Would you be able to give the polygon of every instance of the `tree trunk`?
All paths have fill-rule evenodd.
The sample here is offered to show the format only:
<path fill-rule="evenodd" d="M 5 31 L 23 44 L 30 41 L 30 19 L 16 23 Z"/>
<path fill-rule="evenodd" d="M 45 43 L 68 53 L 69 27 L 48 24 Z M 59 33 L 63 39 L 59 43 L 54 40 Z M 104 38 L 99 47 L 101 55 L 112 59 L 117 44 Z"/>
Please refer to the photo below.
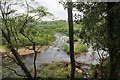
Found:
<path fill-rule="evenodd" d="M 75 73 L 75 64 L 74 53 L 74 49 L 73 36 L 73 24 L 72 11 L 72 2 L 68 2 L 69 6 L 68 7 L 68 16 L 69 30 L 69 35 L 70 45 L 69 43 L 70 47 L 70 53 L 71 67 L 71 79 L 74 79 Z"/>
<path fill-rule="evenodd" d="M 25 73 L 26 74 L 28 78 L 33 79 L 31 74 L 29 70 L 25 65 L 22 60 L 21 57 L 18 52 L 14 49 L 10 40 L 10 38 L 7 38 L 11 36 L 9 36 L 7 37 L 4 32 L 2 29 L 1 29 L 3 37 L 5 38 L 10 46 L 11 51 L 15 57 L 19 65 Z"/>
<path fill-rule="evenodd" d="M 117 54 L 118 54 L 116 50 L 115 41 L 114 34 L 115 36 L 115 29 L 114 31 L 115 27 L 115 18 L 114 11 L 112 10 L 115 5 L 116 4 L 112 2 L 108 2 L 107 5 L 107 20 L 108 18 L 107 22 L 108 20 L 107 29 L 108 33 L 107 31 L 108 35 L 108 48 L 109 52 L 108 50 L 110 57 L 110 73 L 109 78 L 113 80 L 113 79 L 116 80 L 117 80 L 118 76 L 118 66 L 117 61 L 118 63 L 117 58 Z"/>
<path fill-rule="evenodd" d="M 10 45 L 11 49 L 11 50 L 16 59 L 17 60 L 19 65 L 25 73 L 26 74 L 28 78 L 32 79 L 32 76 L 29 70 L 25 65 L 21 59 L 21 57 L 17 51 L 11 46 Z"/>
<path fill-rule="evenodd" d="M 37 78 L 37 75 L 36 64 L 37 52 L 35 49 L 35 42 L 33 45 L 34 54 L 35 52 L 34 60 L 33 65 L 34 63 L 34 72 L 35 70 L 34 75 L 34 80 L 38 79 Z"/>

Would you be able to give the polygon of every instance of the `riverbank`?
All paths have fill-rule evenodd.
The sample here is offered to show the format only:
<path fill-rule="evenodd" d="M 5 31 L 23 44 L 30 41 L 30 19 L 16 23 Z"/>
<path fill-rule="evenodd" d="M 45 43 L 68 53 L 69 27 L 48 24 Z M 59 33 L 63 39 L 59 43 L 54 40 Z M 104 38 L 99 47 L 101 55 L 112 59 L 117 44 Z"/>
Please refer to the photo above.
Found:
<path fill-rule="evenodd" d="M 28 48 L 32 49 L 31 48 L 33 47 L 31 46 L 25 46 L 27 47 L 22 47 L 18 48 L 18 53 L 22 56 L 34 54 L 34 50 L 29 50 Z M 48 44 L 50 45 L 38 46 L 37 44 L 36 49 L 39 54 L 40 52 L 45 50 L 49 48 L 50 46 L 54 44 L 54 42 L 52 43 Z M 5 48 L 7 49 L 1 48 L 0 52 L 6 53 L 10 55 L 13 53 L 9 50 L 11 49 Z M 8 55 L 3 55 L 6 56 Z"/>
<path fill-rule="evenodd" d="M 40 77 L 60 77 L 64 78 L 62 77 L 67 77 L 69 72 L 68 70 L 66 72 L 66 69 L 68 69 L 68 67 L 70 68 L 70 63 L 69 66 L 62 67 L 58 69 L 59 66 L 56 67 L 56 64 L 52 66 L 52 63 L 54 64 L 53 62 L 69 61 L 70 61 L 70 57 L 63 49 L 65 44 L 67 44 L 66 42 L 68 39 L 68 37 L 64 35 L 59 34 L 61 33 L 56 33 L 56 40 L 53 45 L 48 48 L 49 49 L 44 50 L 39 53 L 38 53 L 36 61 L 37 71 L 38 69 L 37 75 Z M 89 65 L 85 65 L 87 64 L 91 64 L 93 63 L 97 64 L 96 63 L 95 61 L 91 61 L 91 57 L 92 58 L 90 55 L 91 53 L 91 49 L 88 49 L 88 52 L 84 53 L 81 54 L 87 54 L 85 55 L 81 55 L 79 58 L 78 55 L 75 59 L 76 61 L 80 61 L 83 63 L 78 63 L 81 68 L 80 70 L 80 68 L 76 68 L 77 73 L 82 72 L 81 71 L 88 73 L 89 68 L 90 69 Z M 9 77 L 7 76 L 14 77 L 15 77 L 15 73 L 11 71 L 10 70 L 5 68 L 5 66 L 10 66 L 8 67 L 13 68 L 21 74 L 24 74 L 24 72 L 21 72 L 23 71 L 19 68 L 20 67 L 13 62 L 13 61 L 7 59 L 9 58 L 3 58 L 3 77 Z M 34 70 L 32 70 L 31 71 L 31 67 L 33 69 L 33 63 L 34 55 L 25 55 L 27 56 L 22 56 L 22 60 L 23 60 L 25 64 L 30 70 L 30 72 L 34 74 Z M 44 64 L 51 64 L 44 67 L 42 69 L 42 66 L 41 68 L 42 64 L 46 63 Z M 78 43 L 77 43 L 73 46 L 77 47 L 78 45 Z M 53 76 L 55 75 L 51 73 L 55 73 L 56 76 Z M 49 67 L 51 65 L 50 69 Z M 81 73 L 79 75 L 80 77 Z M 80 65 L 83 64 L 82 66 Z M 45 73 L 47 74 L 44 74 Z M 64 73 L 66 74 L 63 74 Z M 64 75 L 61 75 L 62 74 Z M 67 76 L 64 76 L 65 75 Z"/>

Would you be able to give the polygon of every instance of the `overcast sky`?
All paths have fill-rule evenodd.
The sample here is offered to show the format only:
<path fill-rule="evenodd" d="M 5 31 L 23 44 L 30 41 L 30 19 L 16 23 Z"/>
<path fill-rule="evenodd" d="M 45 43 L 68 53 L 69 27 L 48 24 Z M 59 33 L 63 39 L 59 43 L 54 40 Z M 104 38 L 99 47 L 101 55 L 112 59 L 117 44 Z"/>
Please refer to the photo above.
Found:
<path fill-rule="evenodd" d="M 39 6 L 41 5 L 46 8 L 47 8 L 49 12 L 53 14 L 55 16 L 56 20 L 67 20 L 68 18 L 66 17 L 68 17 L 67 13 L 67 9 L 64 10 L 64 9 L 63 5 L 58 2 L 61 0 L 36 0 L 33 2 L 38 2 Z M 24 9 L 20 7 L 16 6 L 15 6 L 13 7 L 12 8 L 19 10 L 17 11 L 21 13 L 24 12 Z M 47 18 L 43 18 L 43 21 L 50 21 L 53 19 Z M 75 13 L 80 13 L 78 12 L 73 12 L 73 16 Z M 32 4 L 32 6 L 36 7 L 36 5 Z M 29 1 L 31 0 L 26 0 Z M 76 0 L 72 0 L 74 1 Z M 15 0 L 15 1 L 16 1 L 17 0 Z M 66 0 L 64 0 L 64 1 L 65 1 Z"/>
<path fill-rule="evenodd" d="M 67 20 L 68 18 L 68 17 L 67 13 L 68 15 L 67 10 L 66 8 L 65 11 L 63 5 L 58 2 L 61 0 L 35 0 L 35 2 L 37 2 L 41 5 L 42 5 L 48 9 L 48 11 L 50 11 L 57 19 L 58 20 Z M 46 18 L 42 19 L 46 21 L 47 20 L 52 20 L 47 18 Z M 79 12 L 73 12 L 73 16 L 75 13 L 79 13 L 80 14 Z M 72 0 L 73 2 L 77 0 Z M 64 1 L 66 0 L 62 0 Z"/>
<path fill-rule="evenodd" d="M 62 20 L 67 20 L 67 9 L 65 11 L 63 5 L 59 3 L 60 0 L 34 0 L 35 2 L 38 2 L 39 5 L 41 5 L 47 8 L 49 12 L 51 12 L 57 18 L 57 20 L 61 20 L 62 19 Z M 22 9 L 20 7 L 17 7 L 17 6 L 16 7 L 12 7 L 16 9 L 16 7 L 17 7 L 18 10 L 19 12 L 24 12 L 24 9 Z M 52 19 L 49 18 L 45 18 L 43 19 L 44 21 L 49 21 L 52 20 Z M 75 13 L 78 13 L 81 14 L 79 12 L 73 12 L 73 17 Z M 77 1 L 77 0 L 72 0 L 74 2 L 74 1 Z M 33 4 L 33 6 L 37 6 Z M 30 0 L 27 0 L 27 1 L 30 1 Z M 62 0 L 65 1 L 65 0 Z M 100 1 L 102 1 L 100 0 Z M 14 0 L 13 0 L 14 1 Z M 15 1 L 16 1 L 16 0 Z M 79 1 L 79 0 L 78 0 Z M 84 1 L 84 0 L 83 0 Z"/>
<path fill-rule="evenodd" d="M 58 2 L 61 0 L 35 0 L 35 2 L 39 2 L 39 4 L 47 8 L 49 12 L 51 12 L 57 19 L 58 20 L 62 19 L 63 20 L 67 20 L 67 10 L 64 10 L 64 9 L 63 5 Z M 51 20 L 47 18 L 48 19 L 44 18 L 43 20 Z"/>
<path fill-rule="evenodd" d="M 42 5 L 48 9 L 48 11 L 49 11 L 53 14 L 54 14 L 55 17 L 57 17 L 57 20 L 63 19 L 61 20 L 67 20 L 67 8 L 65 11 L 63 5 L 58 2 L 61 0 L 36 0 L 34 1 L 40 3 L 40 5 Z M 110 2 L 116 1 L 114 0 L 72 0 L 72 2 L 77 2 L 75 1 L 80 2 L 91 1 L 96 2 L 100 2 L 103 1 L 101 2 L 112 1 Z M 73 11 L 73 17 L 74 15 L 75 14 L 82 14 L 79 12 Z M 47 18 L 46 20 L 46 18 L 42 20 L 44 20 L 46 21 L 47 20 L 51 20 Z M 65 1 L 69 1 L 71 0 L 62 0 Z M 120 0 L 116 0 L 117 1 L 120 1 Z M 74 20 L 74 17 L 73 18 Z"/>

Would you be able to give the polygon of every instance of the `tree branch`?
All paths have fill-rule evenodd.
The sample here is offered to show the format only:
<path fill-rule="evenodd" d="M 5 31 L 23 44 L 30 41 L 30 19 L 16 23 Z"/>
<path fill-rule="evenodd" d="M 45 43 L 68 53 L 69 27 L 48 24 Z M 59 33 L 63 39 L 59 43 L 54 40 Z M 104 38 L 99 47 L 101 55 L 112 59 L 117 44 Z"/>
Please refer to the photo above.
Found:
<path fill-rule="evenodd" d="M 8 57 L 14 61 L 18 66 L 20 64 L 14 59 L 16 58 L 10 57 L 7 53 L 7 57 Z"/>
<path fill-rule="evenodd" d="M 14 72 L 17 76 L 28 77 L 26 75 L 22 75 L 17 73 L 17 71 L 9 67 L 4 67 L 10 69 L 11 71 L 15 71 Z"/>

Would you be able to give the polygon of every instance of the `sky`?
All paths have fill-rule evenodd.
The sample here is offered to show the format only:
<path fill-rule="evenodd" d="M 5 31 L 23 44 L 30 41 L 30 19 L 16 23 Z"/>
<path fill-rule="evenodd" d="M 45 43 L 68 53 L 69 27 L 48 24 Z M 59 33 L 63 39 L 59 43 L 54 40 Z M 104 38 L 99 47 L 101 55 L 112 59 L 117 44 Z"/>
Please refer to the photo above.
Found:
<path fill-rule="evenodd" d="M 38 2 L 39 5 L 41 5 L 47 8 L 49 12 L 51 12 L 55 16 L 56 20 L 67 20 L 68 19 L 68 15 L 67 15 L 67 9 L 64 10 L 64 8 L 63 5 L 59 3 L 60 0 L 34 0 L 34 2 Z M 17 9 L 19 12 L 24 12 L 24 9 L 21 8 L 20 7 L 17 7 L 17 6 L 13 7 L 15 9 L 17 8 Z M 49 18 L 43 18 L 43 21 L 51 21 L 52 19 Z M 82 14 L 78 12 L 73 11 L 73 16 L 74 16 L 74 14 Z M 72 0 L 74 3 L 75 1 L 81 1 L 81 0 Z M 31 1 L 31 0 L 27 0 L 27 1 Z M 37 6 L 33 4 L 33 6 Z M 74 20 L 74 17 L 73 17 L 73 20 Z M 65 0 L 62 1 L 65 1 Z M 83 0 L 83 1 L 85 1 Z M 14 0 L 13 0 L 14 1 Z M 15 1 L 16 1 L 16 0 Z M 101 1 L 101 0 L 100 0 Z"/>
<path fill-rule="evenodd" d="M 53 15 L 54 13 L 54 15 L 57 19 L 58 20 L 62 20 L 60 19 L 65 20 L 69 19 L 68 18 L 67 11 L 67 8 L 65 11 L 63 5 L 58 2 L 61 0 L 35 0 L 35 2 L 37 2 L 41 5 L 42 5 L 48 9 L 48 11 L 50 11 Z M 113 2 L 115 0 L 73 0 L 72 1 L 73 2 L 77 2 L 75 1 L 80 2 L 90 1 L 95 2 L 104 2 L 109 1 Z M 81 14 L 81 15 L 83 14 L 77 11 L 73 11 L 73 17 L 75 13 L 76 14 Z M 46 18 L 42 19 L 46 21 L 47 20 L 52 20 L 48 18 Z M 64 0 L 62 1 L 70 1 L 72 0 Z M 120 0 L 116 0 L 116 1 L 120 1 Z M 74 16 L 73 19 L 74 21 Z"/>
<path fill-rule="evenodd" d="M 41 5 L 47 8 L 49 12 L 50 12 L 54 15 L 57 20 L 62 20 L 60 19 L 65 20 L 67 19 L 67 10 L 64 10 L 64 9 L 63 5 L 58 2 L 61 0 L 35 0 L 35 2 L 37 2 Z M 45 18 L 42 20 L 49 20 L 51 19 Z"/>
<path fill-rule="evenodd" d="M 45 7 L 48 9 L 48 11 L 50 11 L 55 16 L 56 20 L 68 20 L 68 13 L 67 13 L 67 9 L 64 10 L 64 8 L 62 4 L 59 3 L 60 0 L 35 0 L 35 2 L 38 2 L 41 5 Z M 73 11 L 73 16 L 74 16 L 74 14 L 82 14 L 80 12 L 77 11 Z M 48 18 L 45 18 L 43 19 L 44 21 L 50 21 L 51 19 Z M 74 2 L 78 0 L 72 0 Z M 64 2 L 65 0 L 63 0 Z M 74 18 L 73 19 L 74 20 Z M 66 0 L 67 1 L 67 0 Z"/>
<path fill-rule="evenodd" d="M 61 0 L 35 0 L 35 2 L 37 2 L 41 5 L 47 8 L 49 12 L 50 11 L 57 19 L 58 20 L 68 20 L 68 16 L 67 13 L 68 15 L 67 10 L 66 8 L 65 11 L 63 5 L 58 2 Z M 102 2 L 107 1 L 115 1 L 113 0 L 72 0 L 72 2 L 77 2 L 75 1 L 80 2 L 91 1 L 95 2 L 104 1 Z M 75 13 L 76 14 L 81 14 L 81 15 L 83 14 L 77 11 L 73 11 L 73 17 Z M 49 21 L 52 19 L 46 18 L 42 19 L 45 21 Z M 62 0 L 65 1 L 71 1 L 69 0 Z M 118 1 L 120 0 L 115 0 Z M 73 19 L 74 21 L 74 16 Z"/>
<path fill-rule="evenodd" d="M 41 5 L 49 10 L 47 11 L 51 13 L 54 15 L 56 21 L 57 20 L 68 20 L 68 16 L 67 9 L 64 10 L 64 9 L 63 5 L 58 2 L 61 0 L 34 0 L 34 2 L 38 2 L 39 6 L 41 6 Z M 17 9 L 18 11 L 18 12 L 22 13 L 23 12 L 24 14 L 24 9 L 17 6 L 14 6 L 13 9 Z M 44 18 L 41 20 L 46 21 L 50 21 L 53 19 L 51 18 L 50 18 L 46 17 L 48 18 Z M 80 13 L 78 12 L 73 12 L 73 17 L 75 13 Z M 31 5 L 35 7 L 37 5 L 33 4 Z M 31 0 L 26 0 L 29 1 Z"/>

